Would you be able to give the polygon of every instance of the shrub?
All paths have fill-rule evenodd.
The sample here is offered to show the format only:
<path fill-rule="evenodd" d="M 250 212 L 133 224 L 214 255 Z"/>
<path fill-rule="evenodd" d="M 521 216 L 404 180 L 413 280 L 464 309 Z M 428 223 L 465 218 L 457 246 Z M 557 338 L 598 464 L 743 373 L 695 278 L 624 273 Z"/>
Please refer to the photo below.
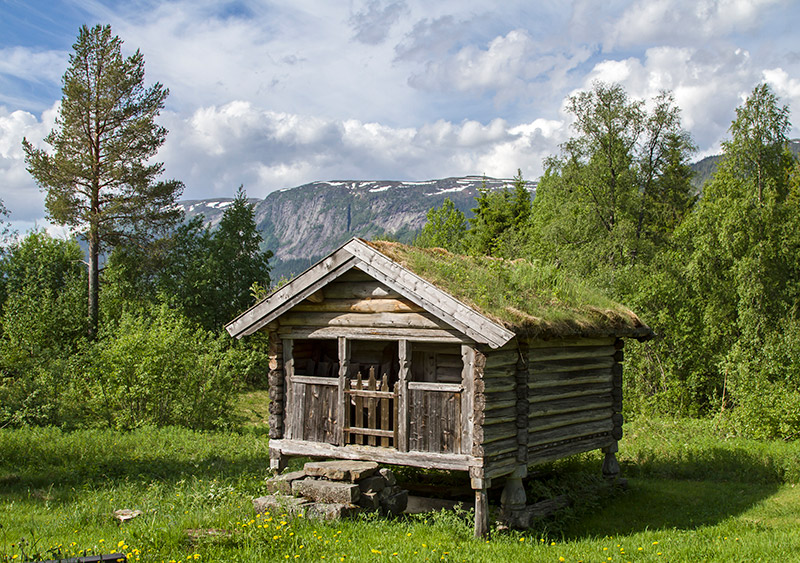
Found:
<path fill-rule="evenodd" d="M 227 348 L 230 343 L 226 336 L 216 336 L 193 325 L 163 304 L 150 314 L 123 313 L 113 331 L 92 347 L 85 362 L 87 406 L 98 418 L 117 428 L 131 428 L 146 424 L 159 426 L 178 425 L 199 429 L 226 427 L 233 422 L 234 416 L 231 404 L 239 387 L 239 374 L 243 373 L 251 359 L 248 352 L 237 347 Z"/>

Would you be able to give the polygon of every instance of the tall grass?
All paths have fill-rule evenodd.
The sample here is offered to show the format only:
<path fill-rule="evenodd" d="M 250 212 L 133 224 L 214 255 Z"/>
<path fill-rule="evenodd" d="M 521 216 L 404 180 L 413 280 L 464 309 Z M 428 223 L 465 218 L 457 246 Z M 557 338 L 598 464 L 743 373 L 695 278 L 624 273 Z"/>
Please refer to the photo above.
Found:
<path fill-rule="evenodd" d="M 473 539 L 470 513 L 449 513 L 389 520 L 369 515 L 345 523 L 292 520 L 279 513 L 256 517 L 251 499 L 264 493 L 268 442 L 260 431 L 232 433 L 143 428 L 128 432 L 92 430 L 65 432 L 50 428 L 0 429 L 0 561 L 19 561 L 28 555 L 47 557 L 123 550 L 132 561 L 426 561 L 691 561 L 800 560 L 800 471 L 800 445 L 786 442 L 756 442 L 724 437 L 711 421 L 664 420 L 637 421 L 627 425 L 619 456 L 630 485 L 627 492 L 609 493 L 599 480 L 600 455 L 584 454 L 537 469 L 536 480 L 529 483 L 529 496 L 569 493 L 575 505 L 525 532 L 495 532 L 489 541 Z M 111 512 L 123 508 L 138 509 L 143 515 L 119 526 Z"/>

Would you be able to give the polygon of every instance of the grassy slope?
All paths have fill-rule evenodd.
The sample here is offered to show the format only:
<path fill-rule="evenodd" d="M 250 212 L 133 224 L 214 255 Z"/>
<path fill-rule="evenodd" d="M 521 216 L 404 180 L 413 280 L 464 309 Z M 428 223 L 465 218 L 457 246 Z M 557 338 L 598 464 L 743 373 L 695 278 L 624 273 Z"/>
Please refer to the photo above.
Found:
<path fill-rule="evenodd" d="M 268 440 L 256 431 L 243 434 L 197 433 L 175 429 L 143 429 L 128 433 L 93 431 L 63 433 L 54 429 L 0 430 L 0 562 L 20 554 L 19 538 L 25 537 L 27 553 L 60 547 L 62 555 L 87 550 L 107 552 L 124 548 L 134 561 L 268 561 L 283 560 L 370 561 L 396 560 L 512 561 L 689 561 L 800 560 L 800 444 L 764 443 L 719 437 L 711 422 L 661 420 L 628 424 L 620 453 L 623 470 L 630 478 L 630 491 L 610 497 L 579 485 L 591 484 L 599 471 L 600 459 L 596 454 L 583 455 L 543 468 L 539 489 L 571 492 L 577 506 L 525 533 L 496 533 L 488 543 L 472 539 L 470 519 L 448 514 L 390 522 L 375 517 L 340 523 L 293 521 L 275 515 L 266 523 L 252 513 L 251 498 L 262 494 Z M 120 527 L 109 516 L 115 508 L 142 509 L 144 515 Z M 186 530 L 217 530 L 192 540 Z"/>

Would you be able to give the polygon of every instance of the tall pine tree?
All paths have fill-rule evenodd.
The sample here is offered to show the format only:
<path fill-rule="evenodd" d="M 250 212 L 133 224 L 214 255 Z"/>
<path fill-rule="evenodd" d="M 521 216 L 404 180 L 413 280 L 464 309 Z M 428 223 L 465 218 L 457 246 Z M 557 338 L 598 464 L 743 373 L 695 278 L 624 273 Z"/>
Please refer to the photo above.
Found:
<path fill-rule="evenodd" d="M 63 81 L 61 106 L 55 127 L 44 140 L 52 147 L 52 153 L 33 146 L 26 138 L 23 142 L 28 169 L 41 188 L 47 192 L 46 207 L 49 218 L 55 223 L 71 227 L 87 240 L 89 249 L 88 332 L 90 338 L 97 334 L 99 289 L 99 256 L 102 251 L 133 239 L 146 239 L 155 231 L 178 221 L 183 214 L 174 204 L 184 188 L 180 181 L 156 181 L 163 171 L 163 164 L 150 161 L 165 140 L 167 130 L 154 122 L 164 104 L 169 91 L 158 83 L 146 89 L 144 85 L 144 59 L 139 51 L 126 58 L 121 54 L 122 41 L 111 33 L 110 26 L 97 25 L 91 29 L 84 25 L 80 30 Z"/>

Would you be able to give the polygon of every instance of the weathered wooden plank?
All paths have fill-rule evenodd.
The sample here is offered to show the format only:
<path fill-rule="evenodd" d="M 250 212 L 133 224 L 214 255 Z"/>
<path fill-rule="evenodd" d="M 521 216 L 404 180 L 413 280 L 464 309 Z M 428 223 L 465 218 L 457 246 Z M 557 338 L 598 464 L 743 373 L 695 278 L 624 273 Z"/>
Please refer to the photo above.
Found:
<path fill-rule="evenodd" d="M 514 378 L 516 374 L 517 370 L 516 364 L 512 365 L 502 366 L 496 366 L 493 368 L 485 370 L 483 377 L 483 379 L 503 379 Z"/>
<path fill-rule="evenodd" d="M 374 278 L 356 267 L 351 269 L 347 272 L 336 280 L 343 283 L 374 282 Z"/>
<path fill-rule="evenodd" d="M 534 389 L 546 386 L 572 384 L 581 384 L 584 382 L 612 382 L 613 375 L 612 373 L 613 369 L 605 368 L 599 369 L 562 372 L 543 372 L 532 374 L 528 377 L 528 385 L 529 389 Z"/>
<path fill-rule="evenodd" d="M 460 354 L 437 353 L 436 359 L 436 363 L 437 369 L 446 368 L 455 368 L 460 371 L 463 366 L 463 360 Z"/>
<path fill-rule="evenodd" d="M 398 313 L 411 312 L 422 312 L 424 309 L 405 299 L 389 299 L 385 298 L 373 299 L 357 299 L 328 299 L 319 303 L 310 302 L 307 300 L 298 304 L 291 311 L 304 312 L 318 312 L 322 313 L 329 312 L 373 313 L 392 312 Z"/>
<path fill-rule="evenodd" d="M 405 339 L 411 342 L 415 341 L 436 342 L 459 344 L 466 341 L 456 330 L 386 327 L 322 327 L 310 326 L 306 327 L 292 326 L 281 326 L 278 332 L 281 337 L 295 339 L 335 339 L 341 336 L 356 340 L 372 340 Z"/>
<path fill-rule="evenodd" d="M 536 374 L 542 372 L 557 372 L 580 371 L 606 368 L 610 368 L 614 363 L 613 357 L 600 357 L 560 360 L 536 362 L 531 362 L 528 367 L 530 374 Z"/>
<path fill-rule="evenodd" d="M 535 465 L 549 462 L 557 460 L 567 456 L 602 448 L 610 445 L 616 441 L 611 436 L 597 436 L 595 437 L 589 437 L 571 442 L 555 446 L 535 448 L 529 448 L 528 453 L 528 461 L 529 465 Z"/>
<path fill-rule="evenodd" d="M 357 327 L 442 329 L 447 327 L 430 314 L 410 313 L 337 313 L 327 312 L 323 313 L 303 312 L 297 312 L 293 310 L 280 317 L 279 322 L 281 326 Z"/>
<path fill-rule="evenodd" d="M 474 348 L 462 344 L 461 349 L 462 373 L 462 386 L 464 390 L 462 394 L 461 417 L 462 430 L 461 449 L 462 452 L 470 452 L 472 448 L 474 416 L 472 405 L 473 405 L 474 391 L 473 369 L 474 365 Z"/>
<path fill-rule="evenodd" d="M 612 400 L 609 396 L 600 396 L 575 398 L 548 402 L 549 403 L 539 403 L 532 405 L 529 415 L 529 420 L 537 417 L 586 411 L 602 408 L 612 408 Z"/>
<path fill-rule="evenodd" d="M 341 447 L 330 444 L 318 443 L 284 439 L 270 441 L 270 449 L 282 454 L 292 456 L 303 456 L 374 461 L 382 463 L 437 469 L 467 471 L 471 465 L 475 465 L 476 461 L 472 456 L 461 454 L 448 453 L 444 454 L 432 452 L 398 452 L 396 449 L 353 445 Z"/>
<path fill-rule="evenodd" d="M 516 434 L 514 436 L 493 442 L 484 444 L 474 442 L 472 451 L 474 456 L 479 457 L 489 458 L 506 454 L 512 454 L 515 459 L 518 446 Z"/>
<path fill-rule="evenodd" d="M 553 339 L 547 340 L 535 338 L 527 339 L 527 344 L 529 348 L 549 348 L 568 347 L 575 346 L 579 347 L 592 346 L 602 346 L 613 345 L 615 341 L 615 337 L 598 337 L 594 338 L 574 337 L 563 339 Z"/>
<path fill-rule="evenodd" d="M 516 349 L 509 349 L 511 350 L 493 351 L 486 354 L 487 359 L 486 364 L 487 371 L 493 368 L 499 367 L 510 366 L 516 367 L 519 357 L 519 351 Z"/>
<path fill-rule="evenodd" d="M 313 385 L 321 385 L 338 386 L 338 378 L 328 377 L 305 376 L 303 375 L 294 375 L 291 379 L 292 383 L 306 384 Z"/>
<path fill-rule="evenodd" d="M 349 397 L 346 403 L 345 384 L 347 379 L 350 360 L 350 342 L 344 337 L 338 337 L 337 342 L 339 364 L 338 369 L 337 394 L 337 428 L 336 443 L 344 446 L 347 442 L 344 433 L 345 419 L 347 410 L 349 413 Z"/>
<path fill-rule="evenodd" d="M 552 348 L 538 348 L 530 350 L 528 357 L 529 363 L 570 359 L 605 357 L 613 356 L 615 352 L 613 344 L 602 346 L 568 346 Z"/>
<path fill-rule="evenodd" d="M 483 425 L 494 424 L 501 422 L 509 422 L 516 421 L 517 415 L 517 411 L 516 402 L 507 407 L 495 409 L 485 410 L 484 414 Z"/>
<path fill-rule="evenodd" d="M 530 394 L 528 398 L 529 403 L 535 408 L 535 404 L 577 397 L 594 396 L 606 394 L 610 397 L 612 389 L 610 385 L 604 383 L 602 384 L 595 384 L 579 386 L 572 386 L 552 387 L 538 390 L 537 393 Z"/>
<path fill-rule="evenodd" d="M 409 369 L 408 359 L 409 357 L 409 344 L 407 339 L 400 339 L 398 343 L 399 370 L 398 375 L 398 382 L 399 386 L 398 390 L 397 413 L 397 438 L 398 442 L 395 446 L 399 451 L 404 452 L 408 451 L 408 391 Z"/>
<path fill-rule="evenodd" d="M 417 391 L 447 392 L 453 393 L 454 392 L 461 392 L 464 387 L 460 384 L 446 383 L 416 382 L 410 381 L 408 384 L 409 389 Z"/>
<path fill-rule="evenodd" d="M 408 298 L 476 341 L 486 343 L 495 348 L 503 345 L 514 337 L 514 333 L 497 324 L 438 288 L 396 263 L 359 240 L 354 239 L 342 247 L 363 261 L 358 267 L 391 288 L 402 293 Z"/>
<path fill-rule="evenodd" d="M 381 443 L 385 440 L 387 441 L 394 436 L 394 432 L 390 430 L 367 428 L 350 427 L 348 431 L 353 434 L 358 434 L 370 437 L 371 440 L 377 437 L 381 438 Z M 382 448 L 386 446 L 381 445 Z"/>
<path fill-rule="evenodd" d="M 284 386 L 286 390 L 285 430 L 286 436 L 291 439 L 296 437 L 295 433 L 297 412 L 294 384 L 290 381 L 294 375 L 293 341 L 290 339 L 282 339 L 282 347 L 284 363 Z"/>
<path fill-rule="evenodd" d="M 398 299 L 402 297 L 400 293 L 389 288 L 373 279 L 363 282 L 352 282 L 340 283 L 339 280 L 343 280 L 347 273 L 343 276 L 325 286 L 322 290 L 326 299 L 367 299 L 371 298 L 386 299 Z M 355 268 L 349 271 L 356 271 Z"/>
<path fill-rule="evenodd" d="M 517 432 L 516 419 L 510 421 L 506 421 L 496 424 L 491 424 L 485 423 L 481 427 L 481 431 L 477 433 L 473 436 L 473 442 L 483 445 L 503 439 L 511 438 L 517 436 Z"/>
<path fill-rule="evenodd" d="M 356 262 L 351 253 L 341 248 L 296 278 L 274 292 L 268 297 L 246 311 L 232 321 L 225 327 L 231 336 L 239 338 L 253 333 L 274 320 L 331 281 L 353 267 Z"/>
<path fill-rule="evenodd" d="M 490 417 L 494 416 L 491 411 L 504 411 L 513 412 L 516 408 L 516 398 L 514 398 L 500 402 L 496 401 L 498 400 L 494 400 L 485 405 L 483 409 L 486 416 Z M 499 416 L 505 416 L 504 414 Z"/>
<path fill-rule="evenodd" d="M 462 370 L 461 366 L 457 367 L 442 367 L 437 364 L 435 371 L 435 380 L 439 382 L 448 383 L 461 383 Z"/>
<path fill-rule="evenodd" d="M 514 379 L 510 378 L 506 379 L 483 379 L 483 391 L 486 395 L 493 393 L 501 393 L 516 390 L 516 384 Z"/>
<path fill-rule="evenodd" d="M 514 388 L 505 391 L 487 390 L 483 393 L 486 396 L 487 406 L 490 410 L 493 405 L 499 402 L 503 402 L 516 399 L 518 394 L 516 388 Z"/>
<path fill-rule="evenodd" d="M 555 442 L 573 439 L 611 431 L 613 427 L 612 419 L 599 420 L 601 421 L 586 422 L 564 426 L 548 430 L 529 432 L 528 437 L 528 448 Z"/>
<path fill-rule="evenodd" d="M 528 427 L 528 431 L 533 432 L 551 429 L 578 423 L 599 421 L 602 420 L 611 420 L 613 411 L 610 407 L 590 410 L 578 411 L 570 413 L 529 418 Z"/>

